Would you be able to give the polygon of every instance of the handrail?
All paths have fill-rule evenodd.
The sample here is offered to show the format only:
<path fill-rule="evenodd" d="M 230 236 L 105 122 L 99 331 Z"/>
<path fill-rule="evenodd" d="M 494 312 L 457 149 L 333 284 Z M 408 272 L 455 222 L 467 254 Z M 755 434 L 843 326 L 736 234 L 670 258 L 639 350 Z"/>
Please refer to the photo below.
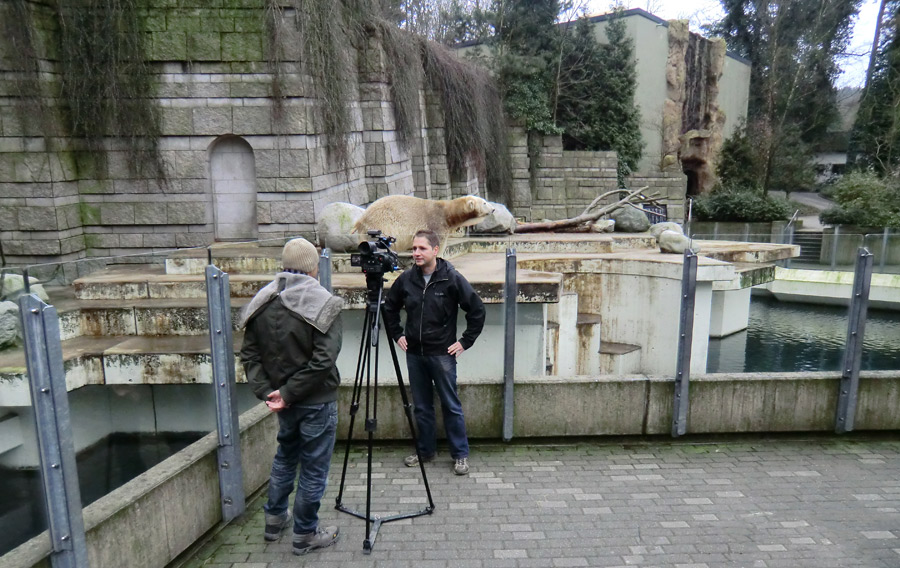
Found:
<path fill-rule="evenodd" d="M 785 228 L 786 229 L 790 228 L 794 223 L 798 217 L 799 215 L 800 210 L 798 209 L 797 208 Z"/>

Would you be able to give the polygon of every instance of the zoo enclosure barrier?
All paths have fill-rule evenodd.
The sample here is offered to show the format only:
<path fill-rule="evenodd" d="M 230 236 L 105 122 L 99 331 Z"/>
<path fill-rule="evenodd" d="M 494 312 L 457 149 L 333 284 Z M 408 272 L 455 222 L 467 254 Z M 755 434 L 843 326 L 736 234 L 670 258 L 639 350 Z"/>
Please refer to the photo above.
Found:
<path fill-rule="evenodd" d="M 685 225 L 685 231 L 693 240 L 705 240 L 784 244 L 794 244 L 801 247 L 799 257 L 778 262 L 782 266 L 795 269 L 853 271 L 856 261 L 857 250 L 864 246 L 873 256 L 873 270 L 877 273 L 900 273 L 900 230 L 885 228 L 875 232 L 858 232 L 858 228 L 848 228 L 840 226 L 826 227 L 822 232 L 798 230 L 794 226 L 783 222 L 775 223 L 701 222 L 695 221 Z"/>

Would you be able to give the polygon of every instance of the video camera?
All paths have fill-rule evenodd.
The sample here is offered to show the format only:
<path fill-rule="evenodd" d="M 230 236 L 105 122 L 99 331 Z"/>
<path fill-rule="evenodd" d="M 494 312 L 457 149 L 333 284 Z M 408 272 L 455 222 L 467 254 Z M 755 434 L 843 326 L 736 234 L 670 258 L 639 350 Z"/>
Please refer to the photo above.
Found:
<path fill-rule="evenodd" d="M 364 274 L 382 274 L 399 270 L 399 256 L 389 248 L 397 240 L 393 237 L 381 235 L 381 230 L 367 230 L 370 240 L 361 242 L 358 247 L 359 253 L 351 254 L 351 266 L 359 266 Z"/>

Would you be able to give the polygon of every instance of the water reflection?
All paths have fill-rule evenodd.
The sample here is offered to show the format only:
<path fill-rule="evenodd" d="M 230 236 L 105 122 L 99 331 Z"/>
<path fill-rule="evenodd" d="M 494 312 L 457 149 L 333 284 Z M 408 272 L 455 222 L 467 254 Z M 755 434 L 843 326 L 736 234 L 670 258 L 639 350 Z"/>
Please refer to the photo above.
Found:
<path fill-rule="evenodd" d="M 202 437 L 202 433 L 161 434 L 157 435 L 116 433 L 112 435 L 77 455 L 78 477 L 83 506 L 89 504 L 122 485 Z M 0 468 L 0 486 L 3 490 L 0 494 L 0 556 L 46 529 L 46 516 L 39 473 L 37 469 L 14 469 Z"/>
<path fill-rule="evenodd" d="M 848 308 L 842 307 L 780 302 L 774 299 L 754 295 L 751 304 L 748 330 L 720 339 L 710 339 L 707 372 L 836 371 L 840 369 L 847 332 Z M 900 370 L 900 312 L 869 309 L 867 318 L 861 369 L 866 370 Z"/>

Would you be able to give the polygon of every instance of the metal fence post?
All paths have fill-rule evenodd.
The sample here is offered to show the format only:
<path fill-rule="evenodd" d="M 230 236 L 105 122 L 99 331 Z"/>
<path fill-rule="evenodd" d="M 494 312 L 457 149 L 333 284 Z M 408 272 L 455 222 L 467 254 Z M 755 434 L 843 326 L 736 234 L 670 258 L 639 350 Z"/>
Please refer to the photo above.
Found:
<path fill-rule="evenodd" d="M 691 360 L 692 340 L 698 258 L 689 248 L 684 254 L 679 332 L 674 397 L 672 432 L 673 438 L 685 434 L 689 409 L 689 384 Z"/>
<path fill-rule="evenodd" d="M 20 318 L 24 337 L 26 361 L 32 401 L 36 422 L 42 486 L 45 498 L 52 551 L 50 564 L 55 568 L 88 568 L 88 563 L 80 491 L 62 353 L 58 315 L 56 310 L 31 293 L 19 298 Z"/>
<path fill-rule="evenodd" d="M 325 288 L 330 294 L 332 291 L 332 265 L 330 253 L 330 248 L 323 248 L 322 252 L 319 259 L 319 273 L 318 278 L 321 286 Z"/>
<path fill-rule="evenodd" d="M 240 436 L 236 398 L 235 366 L 229 281 L 228 274 L 209 264 L 206 269 L 206 283 L 213 378 L 217 408 L 218 455 L 220 495 L 223 521 L 228 522 L 245 511 L 245 495 L 243 487 Z"/>
<path fill-rule="evenodd" d="M 833 238 L 831 256 L 831 268 L 833 269 L 836 267 L 837 261 L 838 243 L 840 231 L 840 225 L 834 225 Z"/>
<path fill-rule="evenodd" d="M 512 248 L 506 248 L 506 268 L 504 292 L 505 304 L 504 333 L 504 385 L 503 432 L 502 436 L 504 441 L 510 441 L 513 436 L 514 398 L 514 371 L 515 349 L 515 333 L 517 310 L 517 305 L 516 250 Z"/>
<path fill-rule="evenodd" d="M 862 351 L 869 294 L 872 272 L 873 256 L 866 248 L 860 247 L 858 253 L 849 312 L 848 331 L 842 366 L 842 374 L 836 415 L 835 428 L 836 433 L 846 433 L 854 429 Z"/>
<path fill-rule="evenodd" d="M 886 261 L 888 254 L 888 245 L 890 230 L 889 228 L 884 228 L 882 239 L 882 243 L 880 260 L 879 264 L 881 272 L 884 272 Z"/>

